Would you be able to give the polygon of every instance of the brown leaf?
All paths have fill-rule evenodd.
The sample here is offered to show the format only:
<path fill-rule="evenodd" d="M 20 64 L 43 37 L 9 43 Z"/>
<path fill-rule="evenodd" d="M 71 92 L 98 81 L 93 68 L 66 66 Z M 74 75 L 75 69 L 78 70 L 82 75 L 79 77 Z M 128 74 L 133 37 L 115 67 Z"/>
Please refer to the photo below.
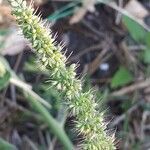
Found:
<path fill-rule="evenodd" d="M 142 19 L 148 15 L 149 13 L 148 12 L 141 3 L 136 0 L 130 0 L 125 7 L 126 12 L 127 11 L 134 16 L 140 19 Z"/>
<path fill-rule="evenodd" d="M 82 7 L 78 8 L 75 13 L 71 18 L 70 20 L 70 24 L 78 23 L 81 19 L 82 21 L 82 19 L 85 15 L 87 12 L 87 11 L 94 12 L 95 10 L 95 6 L 96 0 L 83 0 L 82 5 Z"/>

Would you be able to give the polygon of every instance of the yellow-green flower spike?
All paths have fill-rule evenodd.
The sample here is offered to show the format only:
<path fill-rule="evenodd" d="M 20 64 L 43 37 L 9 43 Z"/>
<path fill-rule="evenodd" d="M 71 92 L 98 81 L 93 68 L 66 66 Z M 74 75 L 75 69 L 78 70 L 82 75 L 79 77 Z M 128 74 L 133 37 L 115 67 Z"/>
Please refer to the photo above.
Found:
<path fill-rule="evenodd" d="M 81 149 L 86 150 L 115 150 L 114 142 L 114 138 L 108 135 L 106 129 L 106 125 L 103 119 L 103 112 L 99 113 L 96 109 L 97 104 L 96 103 L 93 96 L 92 91 L 87 92 L 83 92 L 81 80 L 77 79 L 75 71 L 76 65 L 74 64 L 68 67 L 66 65 L 66 59 L 65 55 L 61 53 L 62 47 L 56 45 L 56 42 L 51 33 L 50 29 L 44 27 L 44 23 L 42 22 L 40 17 L 34 15 L 34 11 L 31 5 L 29 6 L 26 5 L 26 1 L 22 0 L 9 0 L 12 7 L 12 12 L 15 17 L 18 24 L 22 30 L 25 37 L 31 42 L 36 54 L 39 56 L 40 63 L 44 65 L 50 72 L 50 78 L 56 88 L 61 88 L 61 90 L 65 96 L 66 102 L 69 108 L 76 117 L 77 118 L 76 125 L 76 130 L 80 132 L 84 136 L 84 140 L 81 145 Z"/>

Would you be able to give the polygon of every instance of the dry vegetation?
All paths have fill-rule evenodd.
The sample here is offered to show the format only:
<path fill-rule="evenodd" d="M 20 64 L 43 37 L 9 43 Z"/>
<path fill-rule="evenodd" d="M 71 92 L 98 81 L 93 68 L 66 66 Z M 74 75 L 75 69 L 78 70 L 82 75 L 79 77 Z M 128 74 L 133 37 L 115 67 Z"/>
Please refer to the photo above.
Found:
<path fill-rule="evenodd" d="M 68 58 L 69 64 L 76 63 L 80 64 L 77 69 L 77 73 L 80 77 L 84 76 L 85 80 L 84 87 L 85 91 L 92 87 L 96 90 L 95 94 L 98 100 L 97 103 L 102 105 L 98 105 L 97 111 L 106 110 L 106 121 L 109 123 L 107 127 L 111 134 L 115 132 L 117 150 L 150 150 L 150 0 L 116 0 L 112 1 L 84 0 L 82 2 L 67 0 L 34 0 L 34 9 L 38 8 L 37 13 L 41 12 L 41 17 L 48 20 L 51 24 L 52 31 L 58 34 L 57 41 L 62 41 L 66 42 L 67 52 L 64 47 L 64 52 Z M 34 106 L 28 102 L 34 99 L 40 102 L 57 121 L 64 127 L 69 139 L 73 142 L 76 147 L 85 139 L 74 130 L 76 118 L 66 111 L 66 107 L 62 103 L 62 96 L 55 88 L 51 88 L 49 80 L 48 72 L 39 65 L 37 58 L 33 52 L 30 44 L 19 34 L 15 19 L 11 14 L 11 9 L 6 0 L 0 0 L 0 73 L 0 99 L 0 150 L 9 150 L 13 149 L 24 150 L 62 150 L 62 145 L 50 131 L 46 122 L 43 122 L 43 116 L 37 112 Z M 16 80 L 11 80 L 12 73 Z M 26 1 L 30 4 L 30 0 Z M 5 69 L 1 67 L 4 65 Z"/>

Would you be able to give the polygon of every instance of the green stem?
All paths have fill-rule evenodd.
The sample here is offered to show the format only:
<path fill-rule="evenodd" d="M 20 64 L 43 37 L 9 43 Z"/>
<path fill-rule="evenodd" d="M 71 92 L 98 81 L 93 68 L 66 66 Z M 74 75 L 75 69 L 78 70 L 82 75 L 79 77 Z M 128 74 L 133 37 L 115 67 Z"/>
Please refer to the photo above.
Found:
<path fill-rule="evenodd" d="M 18 24 L 22 30 L 22 32 L 27 39 L 32 43 L 32 46 L 39 57 L 39 60 L 42 66 L 50 72 L 50 78 L 52 86 L 59 90 L 64 96 L 64 98 L 69 110 L 71 110 L 73 115 L 75 115 L 77 119 L 76 122 L 76 130 L 82 135 L 84 135 L 84 142 L 82 145 L 83 150 L 115 150 L 114 141 L 114 137 L 107 134 L 106 127 L 107 126 L 104 120 L 104 112 L 97 111 L 97 104 L 94 97 L 92 90 L 85 92 L 82 87 L 82 80 L 76 78 L 76 74 L 75 70 L 77 66 L 75 64 L 69 65 L 71 66 L 66 65 L 67 59 L 65 55 L 61 52 L 63 49 L 63 45 L 59 44 L 58 45 L 49 28 L 44 27 L 44 23 L 40 17 L 33 15 L 35 14 L 34 10 L 31 5 L 27 6 L 25 0 L 9 0 L 12 7 L 12 12 L 15 17 L 16 15 L 16 20 Z"/>
<path fill-rule="evenodd" d="M 65 147 L 65 150 L 73 150 L 73 146 L 65 132 L 63 128 L 58 123 L 49 113 L 37 100 L 31 98 L 30 101 L 32 104 L 36 109 L 43 117 L 46 122 L 49 126 L 51 130 L 51 132 L 53 132 L 62 143 Z"/>
<path fill-rule="evenodd" d="M 29 101 L 40 114 L 42 115 L 43 119 L 48 125 L 51 130 L 51 132 L 53 132 L 62 143 L 64 146 L 66 150 L 73 150 L 73 146 L 71 142 L 65 132 L 62 126 L 60 125 L 59 124 L 50 114 L 42 104 L 33 97 L 32 96 L 29 92 L 27 92 L 28 90 L 25 91 L 28 93 L 29 97 Z M 19 84 L 17 83 L 22 83 L 22 81 L 17 80 L 19 79 L 11 78 L 10 81 L 11 84 L 13 84 L 22 89 L 25 87 L 27 89 L 24 84 Z"/>

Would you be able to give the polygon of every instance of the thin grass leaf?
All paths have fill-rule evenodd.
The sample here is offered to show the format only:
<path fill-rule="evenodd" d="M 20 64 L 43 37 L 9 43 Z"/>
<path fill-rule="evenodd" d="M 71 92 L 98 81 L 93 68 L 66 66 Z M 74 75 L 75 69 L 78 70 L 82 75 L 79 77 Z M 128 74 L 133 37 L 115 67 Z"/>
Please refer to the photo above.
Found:
<path fill-rule="evenodd" d="M 0 150 L 17 150 L 17 148 L 13 145 L 1 138 L 0 139 Z"/>

